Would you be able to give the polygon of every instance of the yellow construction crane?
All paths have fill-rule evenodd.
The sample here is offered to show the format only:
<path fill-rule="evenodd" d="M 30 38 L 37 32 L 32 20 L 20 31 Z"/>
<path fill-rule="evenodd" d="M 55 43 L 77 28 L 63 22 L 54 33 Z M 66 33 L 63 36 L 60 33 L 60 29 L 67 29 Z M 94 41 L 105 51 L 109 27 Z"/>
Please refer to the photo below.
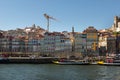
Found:
<path fill-rule="evenodd" d="M 47 30 L 49 33 L 49 19 L 56 20 L 56 19 L 50 16 L 45 13 L 44 16 L 47 20 Z"/>

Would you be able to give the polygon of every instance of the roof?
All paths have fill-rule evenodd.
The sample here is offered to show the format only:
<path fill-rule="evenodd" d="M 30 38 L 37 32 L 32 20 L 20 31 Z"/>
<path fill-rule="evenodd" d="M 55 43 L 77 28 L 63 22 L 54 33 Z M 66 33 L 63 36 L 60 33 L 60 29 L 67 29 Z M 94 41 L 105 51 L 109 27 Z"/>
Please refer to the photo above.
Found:
<path fill-rule="evenodd" d="M 89 26 L 86 30 L 83 31 L 83 33 L 97 33 L 98 32 L 93 26 Z"/>

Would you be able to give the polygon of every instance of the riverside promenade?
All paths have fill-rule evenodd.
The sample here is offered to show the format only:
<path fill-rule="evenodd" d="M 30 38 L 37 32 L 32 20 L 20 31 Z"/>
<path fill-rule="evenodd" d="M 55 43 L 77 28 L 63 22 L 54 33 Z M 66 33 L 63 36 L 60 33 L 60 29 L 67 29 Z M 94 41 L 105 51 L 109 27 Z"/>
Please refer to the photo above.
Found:
<path fill-rule="evenodd" d="M 43 64 L 52 63 L 53 60 L 58 60 L 60 58 L 54 57 L 41 57 L 37 58 L 23 57 L 7 57 L 9 58 L 4 58 L 0 59 L 0 63 L 8 64 L 11 63 L 15 64 L 13 63 L 17 64 L 15 63 L 20 64 L 18 63 L 22 64 L 26 63 L 31 64 Z"/>

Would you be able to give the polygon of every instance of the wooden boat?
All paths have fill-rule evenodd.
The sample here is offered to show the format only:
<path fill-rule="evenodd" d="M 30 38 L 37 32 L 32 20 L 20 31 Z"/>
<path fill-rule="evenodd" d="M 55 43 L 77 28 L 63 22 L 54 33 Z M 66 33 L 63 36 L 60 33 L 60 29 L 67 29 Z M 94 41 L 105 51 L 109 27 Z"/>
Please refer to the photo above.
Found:
<path fill-rule="evenodd" d="M 120 63 L 103 63 L 103 65 L 110 66 L 120 66 Z"/>
<path fill-rule="evenodd" d="M 98 62 L 99 65 L 103 65 L 110 66 L 120 66 L 120 63 L 116 63 L 112 62 L 113 63 L 102 62 Z"/>
<path fill-rule="evenodd" d="M 102 61 L 99 61 L 98 64 L 100 65 L 113 66 L 120 66 L 120 56 L 119 59 L 117 55 L 115 58 L 108 57 L 106 58 L 106 62 Z"/>
<path fill-rule="evenodd" d="M 56 64 L 69 65 L 88 65 L 89 63 L 89 62 L 82 60 L 65 60 L 63 61 L 54 61 L 52 62 Z"/>
<path fill-rule="evenodd" d="M 0 57 L 0 64 L 3 63 L 8 63 L 10 61 L 6 58 Z"/>
<path fill-rule="evenodd" d="M 104 61 L 100 61 L 96 64 L 103 65 L 104 63 Z"/>

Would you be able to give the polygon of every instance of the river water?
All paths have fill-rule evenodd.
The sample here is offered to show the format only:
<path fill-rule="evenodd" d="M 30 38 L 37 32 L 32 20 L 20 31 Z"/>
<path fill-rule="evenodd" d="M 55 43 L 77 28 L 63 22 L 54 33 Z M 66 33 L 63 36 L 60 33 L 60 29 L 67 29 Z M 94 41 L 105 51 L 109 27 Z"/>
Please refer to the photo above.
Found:
<path fill-rule="evenodd" d="M 0 64 L 0 80 L 120 80 L 120 66 L 108 66 L 92 65 L 63 65 L 47 64 Z"/>

